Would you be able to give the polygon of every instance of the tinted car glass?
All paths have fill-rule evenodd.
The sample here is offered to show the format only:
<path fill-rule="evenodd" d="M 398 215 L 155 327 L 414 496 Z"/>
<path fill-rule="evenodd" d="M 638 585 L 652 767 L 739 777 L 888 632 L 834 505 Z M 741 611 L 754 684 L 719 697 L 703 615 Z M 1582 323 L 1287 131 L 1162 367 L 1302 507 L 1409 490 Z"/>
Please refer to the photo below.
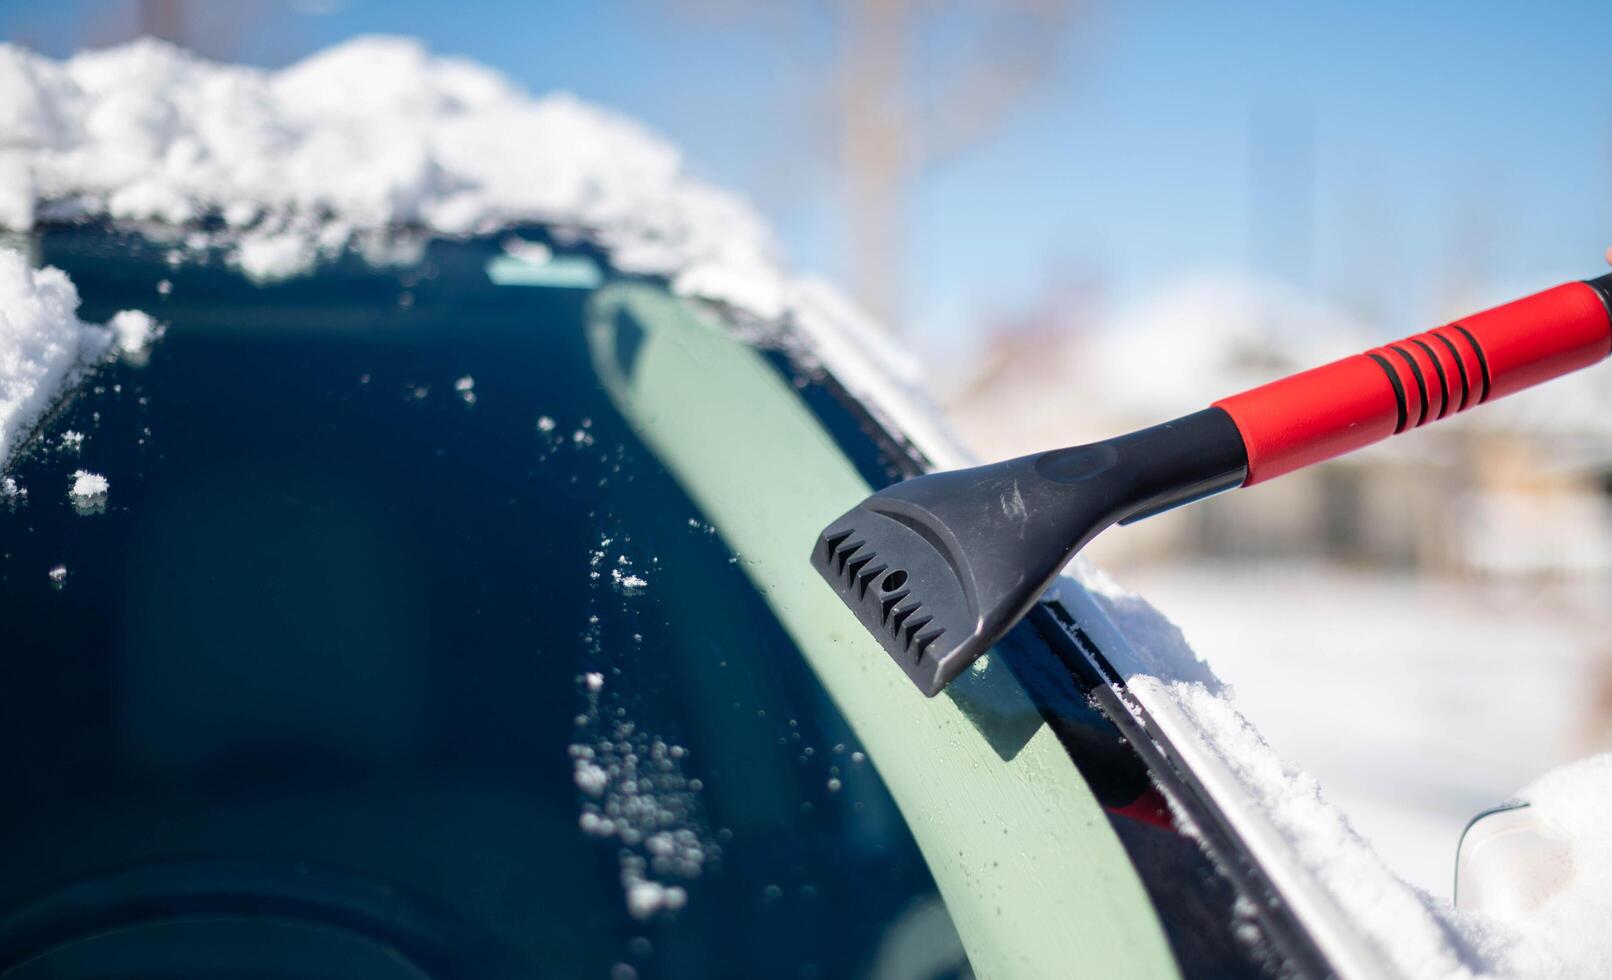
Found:
<path fill-rule="evenodd" d="M 496 285 L 486 274 L 495 242 L 432 243 L 417 263 L 378 269 L 350 256 L 283 284 L 253 285 L 219 261 L 170 263 L 162 246 L 94 227 L 42 232 L 37 258 L 72 275 L 91 321 L 134 306 L 169 324 L 146 364 L 108 365 L 51 417 L 9 471 L 30 495 L 0 518 L 0 773 L 13 804 L 0 810 L 0 973 L 27 960 L 50 975 L 187 975 L 221 971 L 244 943 L 285 950 L 291 975 L 876 975 L 901 948 L 925 950 L 927 977 L 968 969 L 919 851 L 854 737 L 715 531 L 614 411 L 593 373 L 583 333 L 586 288 Z M 81 467 L 111 481 L 104 504 L 74 505 L 65 490 Z"/>

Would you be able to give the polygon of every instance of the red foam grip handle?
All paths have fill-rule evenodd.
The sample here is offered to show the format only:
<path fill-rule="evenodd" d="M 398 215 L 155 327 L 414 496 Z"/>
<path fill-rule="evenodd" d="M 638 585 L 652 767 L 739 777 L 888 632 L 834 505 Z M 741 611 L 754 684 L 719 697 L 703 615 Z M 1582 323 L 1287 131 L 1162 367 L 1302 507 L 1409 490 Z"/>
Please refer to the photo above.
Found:
<path fill-rule="evenodd" d="M 1392 344 L 1306 371 L 1213 403 L 1233 417 L 1246 446 L 1249 465 L 1245 487 L 1328 459 L 1598 362 L 1612 354 L 1612 319 L 1598 292 L 1586 283 L 1565 284 Z"/>

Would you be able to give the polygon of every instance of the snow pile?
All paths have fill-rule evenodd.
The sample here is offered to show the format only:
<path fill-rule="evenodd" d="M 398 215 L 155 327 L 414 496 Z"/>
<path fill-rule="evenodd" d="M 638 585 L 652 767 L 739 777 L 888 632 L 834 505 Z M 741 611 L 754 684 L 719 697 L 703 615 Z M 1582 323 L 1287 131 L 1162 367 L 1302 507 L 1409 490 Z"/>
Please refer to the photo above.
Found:
<path fill-rule="evenodd" d="M 1253 811 L 1269 821 L 1284 843 L 1288 859 L 1302 867 L 1366 942 L 1364 957 L 1405 976 L 1461 978 L 1485 973 L 1475 937 L 1466 937 L 1456 926 L 1454 912 L 1397 877 L 1322 793 L 1316 779 L 1287 765 L 1235 707 L 1233 693 L 1190 648 L 1180 631 L 1146 601 L 1124 589 L 1085 562 L 1078 561 L 1070 569 L 1123 633 L 1136 660 L 1131 670 L 1121 667 L 1127 687 L 1157 715 L 1168 704 L 1191 724 L 1197 746 L 1235 779 Z M 1332 914 L 1323 908 L 1316 913 L 1325 919 Z"/>
<path fill-rule="evenodd" d="M 1290 764 L 1317 777 L 1329 798 L 1399 876 L 1443 900 L 1451 897 L 1454 845 L 1471 816 L 1498 803 L 1548 769 L 1580 757 L 1592 725 L 1585 687 L 1591 668 L 1589 653 L 1604 642 L 1604 629 L 1553 602 L 1518 601 L 1515 587 L 1506 583 L 1446 583 L 1402 573 L 1288 562 L 1264 566 L 1188 562 L 1126 569 L 1126 584 L 1169 613 L 1193 648 L 1210 658 L 1217 676 L 1235 691 L 1235 704 Z M 1362 704 L 1371 704 L 1371 724 L 1360 724 Z"/>
<path fill-rule="evenodd" d="M 1612 831 L 1605 814 L 1612 801 L 1612 754 L 1563 766 L 1519 794 L 1573 840 L 1574 883 L 1524 920 L 1506 922 L 1459 911 L 1396 875 L 1323 792 L 1314 777 L 1287 764 L 1238 710 L 1235 695 L 1193 651 L 1179 631 L 1150 604 L 1078 559 L 1071 569 L 1077 578 L 1059 588 L 1083 587 L 1125 635 L 1133 659 L 1116 662 L 1129 690 L 1161 721 L 1167 707 L 1192 725 L 1194 745 L 1232 776 L 1249 801 L 1249 811 L 1274 826 L 1289 857 L 1320 887 L 1335 913 L 1319 910 L 1312 928 L 1338 915 L 1359 939 L 1368 970 L 1415 977 L 1467 978 L 1612 976 L 1612 935 L 1599 925 L 1612 916 Z M 1456 838 L 1450 837 L 1447 854 L 1452 872 Z"/>
<path fill-rule="evenodd" d="M 4 464 L 42 414 L 86 368 L 111 351 L 137 352 L 154 334 L 154 324 L 145 314 L 129 311 L 118 313 L 107 327 L 86 324 L 76 317 L 80 297 L 67 275 L 54 268 L 32 269 L 18 251 L 0 248 L 0 466 Z M 0 113 L 0 131 L 5 131 L 4 113 Z"/>
<path fill-rule="evenodd" d="M 1405 976 L 1459 978 L 1489 973 L 1482 950 L 1490 941 L 1484 933 L 1469 928 L 1464 936 L 1458 931 L 1455 912 L 1397 877 L 1322 794 L 1315 778 L 1287 766 L 1234 706 L 1230 698 L 1198 682 L 1176 682 L 1167 691 L 1208 736 L 1214 751 L 1250 792 L 1253 801 L 1291 844 L 1296 858 L 1338 902 L 1356 927 L 1381 947 L 1379 951 Z"/>
<path fill-rule="evenodd" d="M 1523 790 L 1519 797 L 1531 804 L 1536 815 L 1555 825 L 1570 839 L 1573 881 L 1526 917 L 1509 923 L 1520 940 L 1507 957 L 1511 973 L 1530 976 L 1612 976 L 1612 938 L 1608 937 L 1606 925 L 1612 921 L 1612 827 L 1607 814 L 1612 805 L 1612 755 L 1601 755 L 1557 769 Z"/>
<path fill-rule="evenodd" d="M 277 72 L 218 64 L 152 39 L 54 61 L 11 44 L 0 47 L 0 224 L 21 230 L 59 212 L 187 224 L 215 214 L 231 229 L 223 243 L 248 274 L 268 278 L 292 275 L 348 245 L 380 242 L 389 230 L 413 227 L 448 235 L 489 232 L 521 222 L 539 222 L 585 234 L 606 247 L 624 271 L 670 276 L 681 292 L 723 300 L 768 319 L 784 312 L 786 288 L 765 226 L 748 206 L 685 175 L 678 150 L 634 123 L 559 94 L 534 99 L 499 74 L 465 60 L 432 56 L 413 39 L 371 37 L 344 43 Z"/>

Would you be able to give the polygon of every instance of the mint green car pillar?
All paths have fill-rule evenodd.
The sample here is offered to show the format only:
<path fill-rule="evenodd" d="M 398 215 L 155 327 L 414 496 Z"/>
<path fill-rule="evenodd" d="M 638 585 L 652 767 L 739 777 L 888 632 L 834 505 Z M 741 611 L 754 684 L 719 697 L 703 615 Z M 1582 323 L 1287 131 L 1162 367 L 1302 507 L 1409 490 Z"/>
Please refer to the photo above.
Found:
<path fill-rule="evenodd" d="M 1165 935 L 1136 871 L 1090 789 L 1015 677 L 985 658 L 943 697 L 923 699 L 811 567 L 807 558 L 820 528 L 871 490 L 796 394 L 758 352 L 734 339 L 711 317 L 650 283 L 609 285 L 590 300 L 587 330 L 594 366 L 620 412 L 717 529 L 867 749 L 923 853 L 976 973 L 983 977 L 1178 977 Z M 993 747 L 994 726 L 1020 726 L 1010 759 Z M 981 710 L 970 700 L 987 691 L 990 710 Z"/>

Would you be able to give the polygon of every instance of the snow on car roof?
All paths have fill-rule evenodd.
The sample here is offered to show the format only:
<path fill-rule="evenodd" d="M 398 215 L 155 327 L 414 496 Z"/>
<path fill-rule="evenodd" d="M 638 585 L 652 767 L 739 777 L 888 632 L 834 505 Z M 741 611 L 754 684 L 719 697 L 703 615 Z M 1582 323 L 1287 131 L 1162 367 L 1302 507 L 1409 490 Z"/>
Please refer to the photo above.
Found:
<path fill-rule="evenodd" d="M 667 276 L 679 291 L 731 303 L 765 318 L 782 314 L 787 300 L 769 232 L 748 205 L 686 175 L 678 150 L 634 123 L 563 93 L 534 98 L 497 73 L 466 60 L 434 56 L 413 39 L 370 37 L 343 43 L 276 72 L 219 63 L 150 39 L 54 61 L 14 45 L 0 45 L 0 226 L 23 230 L 52 215 L 92 215 L 187 224 L 210 216 L 224 219 L 233 256 L 249 275 L 268 278 L 292 275 L 363 236 L 403 226 L 458 236 L 531 221 L 572 229 L 606 246 L 624 271 Z"/>

